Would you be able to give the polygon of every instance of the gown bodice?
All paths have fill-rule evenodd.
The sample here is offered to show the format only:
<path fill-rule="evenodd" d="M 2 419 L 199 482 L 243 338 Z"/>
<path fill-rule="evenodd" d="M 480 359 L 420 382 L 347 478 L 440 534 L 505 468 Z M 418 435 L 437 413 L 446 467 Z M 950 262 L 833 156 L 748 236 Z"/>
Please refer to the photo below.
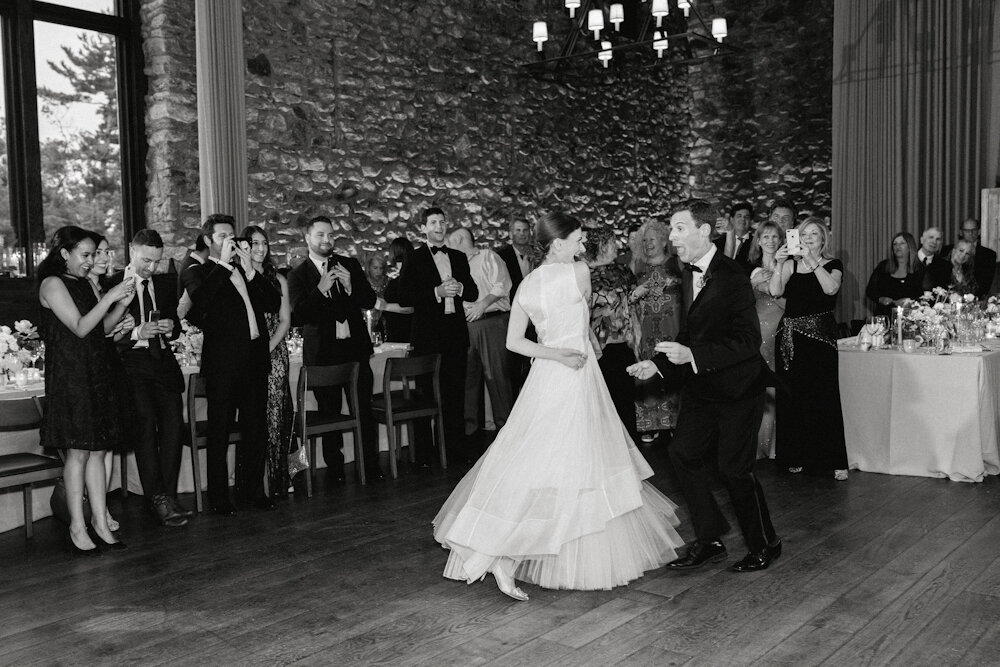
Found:
<path fill-rule="evenodd" d="M 537 332 L 539 343 L 548 347 L 569 348 L 583 352 L 590 351 L 589 326 L 589 307 L 578 286 L 573 264 L 543 264 L 531 272 L 524 280 L 518 290 L 516 299 L 529 317 Z"/>

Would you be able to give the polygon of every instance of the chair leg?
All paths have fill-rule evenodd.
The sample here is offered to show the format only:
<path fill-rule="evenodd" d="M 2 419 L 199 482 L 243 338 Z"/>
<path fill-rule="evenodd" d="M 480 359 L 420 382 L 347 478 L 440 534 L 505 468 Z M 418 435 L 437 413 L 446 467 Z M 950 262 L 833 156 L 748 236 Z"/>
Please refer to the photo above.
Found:
<path fill-rule="evenodd" d="M 307 484 L 307 497 L 311 498 L 313 494 L 313 488 L 315 469 L 315 439 L 307 436 L 301 446 L 308 446 L 309 450 L 309 468 L 306 472 Z"/>
<path fill-rule="evenodd" d="M 416 462 L 415 451 L 415 426 L 412 420 L 406 423 L 410 463 L 412 464 Z"/>
<path fill-rule="evenodd" d="M 196 505 L 196 511 L 200 514 L 203 510 L 203 502 L 201 486 L 201 478 L 199 456 L 199 448 L 194 444 L 190 447 Z"/>
<path fill-rule="evenodd" d="M 23 496 L 24 518 L 25 536 L 27 540 L 33 538 L 33 529 L 32 484 L 28 483 L 23 486 Z"/>
<path fill-rule="evenodd" d="M 364 454 L 362 444 L 360 423 L 353 429 L 355 445 L 355 465 L 361 485 L 365 485 L 366 483 Z"/>
<path fill-rule="evenodd" d="M 388 450 L 391 476 L 394 480 L 398 478 L 397 465 L 397 447 L 396 428 L 392 423 L 387 421 L 386 426 L 388 442 Z"/>
<path fill-rule="evenodd" d="M 439 410 L 435 421 L 436 433 L 442 469 L 447 469 L 446 445 L 445 441 L 443 423 L 443 419 L 441 411 Z"/>
<path fill-rule="evenodd" d="M 127 462 L 127 453 L 123 448 L 120 453 L 120 480 L 122 501 L 124 502 L 127 498 L 129 493 L 128 486 L 128 480 L 127 473 L 128 469 Z"/>

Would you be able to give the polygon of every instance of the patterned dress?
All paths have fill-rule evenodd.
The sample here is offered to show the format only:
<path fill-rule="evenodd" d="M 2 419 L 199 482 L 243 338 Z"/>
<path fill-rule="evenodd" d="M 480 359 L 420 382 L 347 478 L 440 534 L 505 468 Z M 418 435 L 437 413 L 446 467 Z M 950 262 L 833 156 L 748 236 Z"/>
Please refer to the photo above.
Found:
<path fill-rule="evenodd" d="M 672 257 L 660 265 L 648 265 L 643 273 L 638 276 L 639 285 L 647 288 L 645 295 L 633 302 L 633 311 L 640 330 L 637 358 L 650 360 L 655 353 L 654 347 L 658 342 L 675 341 L 680 329 L 682 310 L 682 288 L 681 267 L 676 257 Z M 675 428 L 677 420 L 679 401 L 679 394 L 664 392 L 658 376 L 645 381 L 637 381 L 636 410 L 637 431 L 646 432 Z"/>
<path fill-rule="evenodd" d="M 288 466 L 287 461 L 288 457 L 293 415 L 293 406 L 289 383 L 289 355 L 287 347 L 283 340 L 271 352 L 271 367 L 268 379 L 268 394 L 266 418 L 267 438 L 268 489 L 272 497 L 285 495 L 289 486 Z M 279 313 L 266 312 L 265 319 L 269 337 L 278 329 L 280 321 Z M 272 269 L 263 273 L 266 279 L 280 290 L 280 285 L 276 272 Z"/>
<path fill-rule="evenodd" d="M 636 419 L 634 402 L 635 388 L 634 379 L 624 370 L 636 361 L 634 350 L 635 328 L 628 299 L 636 283 L 635 275 L 625 266 L 613 263 L 593 267 L 591 273 L 592 291 L 591 295 L 590 326 L 597 339 L 602 351 L 599 365 L 618 414 L 632 438 L 636 438 Z"/>

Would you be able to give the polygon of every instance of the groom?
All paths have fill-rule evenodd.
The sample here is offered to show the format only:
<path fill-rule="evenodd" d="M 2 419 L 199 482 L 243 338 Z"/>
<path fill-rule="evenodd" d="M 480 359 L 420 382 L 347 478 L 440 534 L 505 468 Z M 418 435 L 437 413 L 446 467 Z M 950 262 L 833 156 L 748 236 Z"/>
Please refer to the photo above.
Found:
<path fill-rule="evenodd" d="M 753 472 L 757 435 L 763 413 L 766 366 L 759 352 L 761 337 L 752 289 L 744 271 L 735 261 L 721 254 L 711 240 L 716 216 L 709 202 L 691 199 L 678 207 L 672 215 L 670 239 L 684 264 L 683 289 L 686 316 L 676 341 L 656 344 L 657 356 L 628 367 L 628 373 L 642 380 L 659 373 L 667 383 L 681 386 L 681 409 L 669 454 L 688 505 L 696 536 L 685 556 L 667 564 L 669 570 L 688 570 L 725 559 L 728 552 L 719 538 L 730 529 L 713 496 L 704 459 L 717 437 L 718 467 L 729 493 L 749 553 L 729 569 L 738 573 L 765 569 L 781 552 L 781 543 L 774 530 L 760 485 Z"/>

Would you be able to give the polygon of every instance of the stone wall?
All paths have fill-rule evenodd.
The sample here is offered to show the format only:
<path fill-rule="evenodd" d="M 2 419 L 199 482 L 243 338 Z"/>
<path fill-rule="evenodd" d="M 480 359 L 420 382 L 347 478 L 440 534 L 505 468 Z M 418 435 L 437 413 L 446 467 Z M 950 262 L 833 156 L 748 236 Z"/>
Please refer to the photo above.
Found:
<path fill-rule="evenodd" d="M 415 218 L 426 205 L 441 205 L 453 221 L 473 227 L 484 244 L 503 239 L 510 219 L 535 219 L 548 208 L 579 214 L 588 224 L 610 223 L 621 231 L 693 193 L 728 204 L 733 197 L 766 200 L 785 193 L 828 211 L 830 156 L 829 80 L 830 48 L 817 48 L 814 33 L 829 28 L 824 12 L 832 13 L 832 0 L 821 0 L 807 18 L 795 13 L 765 20 L 754 6 L 796 6 L 796 2 L 715 2 L 730 18 L 732 38 L 746 40 L 753 56 L 691 68 L 662 68 L 625 73 L 614 86 L 564 86 L 534 79 L 517 65 L 533 58 L 531 20 L 546 17 L 554 33 L 566 22 L 561 0 L 264 0 L 244 0 L 250 221 L 266 224 L 282 242 L 273 247 L 278 258 L 300 243 L 296 224 L 313 215 L 327 213 L 339 223 L 344 248 L 373 249 L 400 235 L 416 236 Z M 176 248 L 191 243 L 199 225 L 193 11 L 188 0 L 146 0 L 143 11 L 148 76 L 149 220 Z M 755 20 L 768 30 L 757 35 Z"/>

